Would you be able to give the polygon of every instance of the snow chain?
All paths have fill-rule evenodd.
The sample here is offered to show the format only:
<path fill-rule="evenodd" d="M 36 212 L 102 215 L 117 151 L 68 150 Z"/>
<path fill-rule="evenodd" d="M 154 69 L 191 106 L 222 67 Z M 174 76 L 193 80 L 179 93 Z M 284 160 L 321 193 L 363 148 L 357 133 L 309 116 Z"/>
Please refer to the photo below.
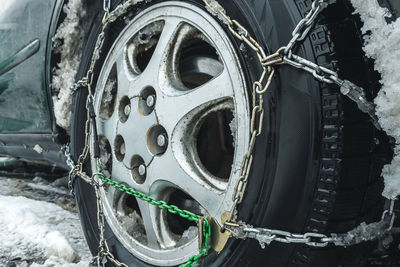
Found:
<path fill-rule="evenodd" d="M 202 0 L 208 11 L 226 25 L 232 34 L 239 40 L 247 44 L 257 55 L 263 71 L 259 80 L 253 83 L 252 93 L 251 138 L 248 150 L 243 159 L 240 172 L 240 177 L 236 185 L 232 198 L 233 204 L 226 221 L 220 230 L 229 232 L 230 236 L 240 239 L 254 238 L 258 240 L 263 248 L 274 241 L 285 243 L 294 243 L 303 244 L 314 247 L 324 247 L 330 244 L 344 247 L 379 238 L 388 234 L 392 228 L 395 217 L 394 210 L 395 199 L 387 200 L 381 221 L 369 224 L 364 223 L 347 233 L 329 235 L 314 233 L 297 234 L 279 230 L 259 228 L 237 221 L 237 207 L 243 200 L 253 161 L 253 154 L 257 138 L 262 132 L 264 112 L 263 106 L 264 94 L 268 91 L 275 73 L 275 66 L 286 64 L 305 71 L 313 75 L 318 81 L 338 85 L 342 94 L 347 96 L 356 103 L 360 110 L 369 115 L 376 128 L 381 129 L 375 113 L 374 105 L 366 99 L 364 89 L 348 81 L 340 79 L 337 73 L 294 54 L 292 48 L 307 37 L 321 11 L 337 0 L 314 0 L 311 9 L 304 19 L 299 22 L 292 34 L 292 38 L 288 44 L 267 57 L 263 48 L 238 21 L 230 19 L 221 5 L 216 0 Z M 106 184 L 167 211 L 199 224 L 199 229 L 200 250 L 198 255 L 193 255 L 183 267 L 197 265 L 200 258 L 208 254 L 212 241 L 210 219 L 155 199 L 104 176 L 102 167 L 99 159 L 100 151 L 97 133 L 92 88 L 94 69 L 103 47 L 105 36 L 105 31 L 110 24 L 128 12 L 129 8 L 141 1 L 133 0 L 128 0 L 118 6 L 110 13 L 110 0 L 104 0 L 103 5 L 104 9 L 103 26 L 101 32 L 98 37 L 87 75 L 71 87 L 73 93 L 79 88 L 86 87 L 88 91 L 86 104 L 87 118 L 85 125 L 85 146 L 75 165 L 72 159 L 68 145 L 65 150 L 68 165 L 71 169 L 70 174 L 69 185 L 72 192 L 75 177 L 79 177 L 94 187 L 97 201 L 97 216 L 100 239 L 98 253 L 93 263 L 103 267 L 108 260 L 117 266 L 128 266 L 116 260 L 111 252 L 104 236 L 105 222 L 102 200 L 100 196 L 100 187 Z M 92 135 L 94 143 L 93 156 L 97 161 L 98 169 L 90 178 L 83 170 L 83 165 L 90 151 L 89 142 Z"/>

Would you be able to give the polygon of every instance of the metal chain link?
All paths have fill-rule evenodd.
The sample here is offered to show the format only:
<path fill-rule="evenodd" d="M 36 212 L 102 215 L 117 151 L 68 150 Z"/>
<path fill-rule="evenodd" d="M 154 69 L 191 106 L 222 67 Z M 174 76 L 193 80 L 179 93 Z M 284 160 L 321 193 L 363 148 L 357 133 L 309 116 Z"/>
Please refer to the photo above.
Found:
<path fill-rule="evenodd" d="M 105 229 L 105 217 L 103 209 L 103 203 L 102 199 L 100 195 L 100 187 L 99 183 L 95 182 L 93 184 L 95 191 L 97 207 L 97 217 L 99 232 L 99 238 L 98 255 L 92 260 L 99 266 L 105 266 L 106 262 L 108 261 L 112 262 L 115 266 L 122 267 L 127 267 L 129 266 L 117 260 L 114 256 L 110 251 L 107 240 L 106 240 L 104 235 Z"/>
<path fill-rule="evenodd" d="M 201 216 L 195 214 L 189 211 L 181 209 L 174 205 L 169 205 L 164 201 L 159 201 L 154 198 L 149 196 L 134 189 L 104 176 L 100 160 L 98 162 L 98 173 L 93 175 L 96 176 L 105 184 L 109 185 L 114 188 L 129 195 L 133 196 L 150 204 L 156 206 L 161 209 L 165 209 L 172 214 L 176 214 L 186 219 L 194 222 L 198 222 L 201 218 Z"/>
<path fill-rule="evenodd" d="M 252 108 L 250 130 L 251 137 L 248 150 L 244 156 L 241 164 L 241 168 L 239 174 L 239 178 L 234 188 L 234 191 L 232 197 L 233 204 L 231 208 L 227 222 L 235 222 L 236 220 L 237 206 L 242 202 L 247 185 L 253 161 L 253 155 L 257 137 L 262 133 L 263 128 L 264 110 L 263 106 L 264 98 L 264 94 L 268 91 L 275 73 L 275 69 L 270 66 L 264 66 L 261 61 L 266 57 L 266 53 L 260 44 L 251 36 L 244 26 L 239 23 L 238 21 L 230 19 L 221 5 L 217 1 L 211 0 L 203 0 L 208 11 L 222 20 L 228 27 L 231 33 L 239 40 L 247 44 L 257 55 L 262 69 L 262 73 L 258 81 L 254 81 L 252 88 Z"/>
<path fill-rule="evenodd" d="M 290 56 L 292 50 L 296 43 L 304 40 L 308 35 L 310 31 L 313 27 L 316 20 L 318 16 L 322 11 L 324 9 L 330 4 L 336 2 L 336 0 L 314 0 L 312 3 L 311 9 L 305 17 L 301 20 L 299 22 L 292 33 L 292 38 L 284 49 L 285 54 Z"/>
<path fill-rule="evenodd" d="M 349 246 L 379 237 L 375 235 L 366 236 L 365 232 L 360 233 L 362 238 L 354 238 L 357 228 L 344 234 L 333 234 L 329 236 L 317 233 L 294 234 L 286 231 L 258 228 L 241 223 L 236 223 L 237 206 L 242 202 L 249 177 L 250 171 L 253 161 L 253 152 L 257 137 L 261 134 L 264 111 L 262 107 L 263 99 L 262 94 L 266 92 L 269 87 L 275 71 L 272 67 L 285 64 L 301 69 L 313 75 L 318 81 L 331 84 L 333 83 L 338 85 L 342 94 L 347 96 L 358 105 L 359 109 L 369 115 L 377 129 L 381 129 L 375 113 L 375 106 L 367 100 L 363 88 L 359 87 L 347 80 L 341 80 L 336 72 L 296 55 L 292 51 L 296 44 L 302 41 L 307 37 L 314 25 L 320 13 L 329 5 L 336 2 L 336 0 L 314 0 L 308 13 L 297 25 L 292 33 L 292 38 L 286 46 L 280 48 L 273 54 L 266 56 L 263 49 L 240 23 L 229 18 L 220 4 L 213 0 L 203 0 L 210 12 L 219 17 L 222 22 L 228 25 L 229 30 L 241 41 L 243 41 L 256 52 L 264 71 L 259 82 L 253 82 L 253 110 L 251 120 L 251 139 L 248 151 L 244 157 L 240 172 L 240 177 L 235 187 L 232 199 L 234 203 L 230 212 L 230 217 L 224 225 L 224 229 L 230 231 L 233 237 L 241 239 L 250 238 L 258 239 L 261 244 L 268 244 L 274 241 L 285 243 L 300 243 L 315 247 L 322 247 L 332 244 L 339 246 Z M 384 229 L 378 234 L 382 235 L 392 228 L 395 216 L 393 210 L 395 200 L 387 200 L 390 207 L 384 210 L 381 221 L 364 227 L 380 227 Z M 266 75 L 270 75 L 263 90 L 262 83 Z M 256 103 L 256 93 L 260 99 Z M 259 124 L 255 126 L 256 119 Z"/>
<path fill-rule="evenodd" d="M 364 223 L 348 232 L 339 234 L 332 233 L 328 235 L 312 232 L 301 234 L 297 234 L 285 231 L 263 228 L 255 228 L 250 225 L 242 223 L 227 223 L 226 228 L 235 238 L 242 239 L 252 238 L 258 240 L 263 248 L 266 244 L 268 245 L 272 242 L 303 244 L 312 247 L 325 247 L 331 244 L 344 247 L 355 245 L 368 241 L 375 240 L 383 237 L 391 231 L 395 219 L 394 210 L 394 200 L 388 200 L 388 208 L 383 213 L 381 221 L 369 224 Z"/>
<path fill-rule="evenodd" d="M 375 113 L 375 109 L 374 104 L 367 100 L 364 89 L 347 80 L 343 80 L 339 78 L 337 73 L 327 68 L 318 65 L 311 61 L 294 54 L 293 51 L 294 46 L 299 42 L 304 40 L 308 35 L 313 27 L 318 16 L 328 5 L 336 2 L 336 0 L 315 0 L 312 4 L 311 9 L 307 15 L 297 25 L 292 33 L 292 38 L 286 46 L 282 47 L 275 53 L 263 59 L 262 64 L 265 66 L 270 66 L 278 64 L 287 64 L 312 74 L 318 81 L 331 84 L 338 84 L 342 94 L 348 97 L 357 104 L 358 108 L 363 112 L 369 115 L 375 127 L 379 130 L 381 129 L 378 118 Z"/>
<path fill-rule="evenodd" d="M 169 205 L 164 201 L 159 201 L 154 198 L 140 192 L 134 189 L 109 178 L 105 177 L 103 171 L 100 159 L 97 159 L 98 173 L 93 174 L 93 181 L 96 176 L 102 183 L 101 186 L 105 184 L 109 185 L 118 190 L 127 194 L 135 197 L 159 208 L 167 211 L 172 214 L 176 214 L 183 218 L 197 223 L 202 219 L 201 227 L 202 237 L 203 241 L 200 248 L 199 254 L 190 257 L 186 263 L 180 266 L 185 267 L 196 265 L 201 258 L 207 255 L 210 249 L 211 231 L 211 226 L 207 218 L 195 214 L 189 211 L 181 209 L 174 205 Z M 104 263 L 104 258 L 118 266 L 127 267 L 127 265 L 117 260 L 110 251 L 106 240 L 104 237 L 105 220 L 103 208 L 103 202 L 100 195 L 100 184 L 96 181 L 94 184 L 97 202 L 97 219 L 99 223 L 100 239 L 98 252 L 98 256 L 96 258 L 97 263 Z"/>
<path fill-rule="evenodd" d="M 236 222 L 237 207 L 243 200 L 253 162 L 253 155 L 257 137 L 262 133 L 264 112 L 263 103 L 265 94 L 270 86 L 275 73 L 274 67 L 283 64 L 287 64 L 310 73 L 319 81 L 327 83 L 334 83 L 340 86 L 341 92 L 357 103 L 359 108 L 370 115 L 378 129 L 379 124 L 374 112 L 374 107 L 366 98 L 363 89 L 348 81 L 339 79 L 338 74 L 333 71 L 293 54 L 293 49 L 297 43 L 305 39 L 311 30 L 320 12 L 336 0 L 314 0 L 310 12 L 298 24 L 292 34 L 292 38 L 287 46 L 280 48 L 276 53 L 266 56 L 263 48 L 238 21 L 230 19 L 220 4 L 214 0 L 203 0 L 208 11 L 220 19 L 237 39 L 247 44 L 257 55 L 262 69 L 262 73 L 259 80 L 253 83 L 252 92 L 251 137 L 248 150 L 243 159 L 240 171 L 240 177 L 236 183 L 232 198 L 233 203 L 228 220 L 224 225 L 225 229 L 232 233 L 234 237 L 242 239 L 247 238 L 256 238 L 263 244 L 268 244 L 273 241 L 288 243 L 300 243 L 316 247 L 323 247 L 330 243 L 340 246 L 352 245 L 355 241 L 349 241 L 349 237 L 357 228 L 345 234 L 333 234 L 329 236 L 317 233 L 294 234 L 289 232 L 262 228 L 255 228 L 249 225 Z M 180 209 L 175 206 L 154 199 L 105 177 L 102 173 L 101 165 L 99 165 L 99 172 L 90 178 L 83 172 L 83 165 L 89 153 L 89 144 L 91 133 L 91 122 L 95 130 L 95 120 L 90 111 L 93 106 L 92 81 L 93 83 L 94 68 L 100 55 L 104 42 L 106 28 L 111 23 L 127 12 L 130 7 L 135 4 L 134 0 L 129 0 L 118 6 L 110 14 L 109 10 L 110 1 L 104 0 L 104 9 L 103 28 L 98 37 L 89 69 L 86 76 L 78 82 L 76 86 L 88 88 L 88 94 L 86 106 L 87 110 L 87 120 L 85 124 L 85 146 L 75 166 L 70 156 L 70 152 L 66 148 L 67 163 L 71 168 L 70 177 L 79 176 L 94 186 L 96 194 L 100 235 L 99 254 L 96 259 L 99 266 L 105 258 L 118 266 L 127 266 L 114 258 L 104 237 L 104 228 L 105 222 L 103 210 L 103 203 L 99 193 L 100 185 L 97 180 L 148 202 L 160 208 L 194 221 L 199 221 L 200 216 Z M 209 241 L 211 237 L 210 229 L 203 228 L 203 234 L 206 240 L 198 255 L 192 256 L 184 266 L 191 266 L 197 263 L 201 257 L 207 255 L 209 248 Z M 381 222 L 375 223 L 385 226 L 385 232 L 391 229 L 394 219 L 394 200 L 390 200 L 390 208 L 385 209 Z M 365 237 L 361 242 L 369 239 Z"/>

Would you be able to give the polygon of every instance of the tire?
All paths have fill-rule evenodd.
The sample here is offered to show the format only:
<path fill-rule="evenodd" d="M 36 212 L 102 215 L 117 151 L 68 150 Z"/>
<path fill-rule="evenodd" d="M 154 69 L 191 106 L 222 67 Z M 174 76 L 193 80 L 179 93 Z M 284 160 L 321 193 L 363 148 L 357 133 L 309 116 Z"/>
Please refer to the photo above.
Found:
<path fill-rule="evenodd" d="M 342 96 L 336 86 L 320 83 L 304 72 L 288 66 L 280 66 L 266 97 L 264 108 L 266 112 L 263 124 L 264 130 L 257 140 L 254 163 L 245 197 L 238 211 L 239 220 L 245 221 L 253 225 L 299 233 L 308 232 L 328 233 L 349 231 L 361 223 L 379 220 L 384 201 L 381 195 L 383 184 L 380 174 L 384 164 L 390 162 L 392 155 L 389 139 L 384 133 L 376 130 L 367 116 L 359 111 L 354 103 Z M 373 70 L 373 63 L 367 60 L 361 49 L 360 21 L 347 1 L 338 1 L 323 13 L 309 36 L 296 50 L 297 54 L 339 72 L 340 77 L 350 80 L 366 89 L 368 98 L 373 99 L 379 90 L 379 77 Z M 273 243 L 264 249 L 254 240 L 239 241 L 231 240 L 220 254 L 212 253 L 200 263 L 204 266 L 366 266 L 369 254 L 377 245 L 372 242 L 348 248 L 329 247 L 317 249 L 299 245 Z M 221 5 L 226 9 L 228 15 L 243 24 L 260 43 L 272 52 L 287 43 L 296 24 L 310 9 L 312 0 L 287 0 L 277 1 L 247 0 L 221 1 Z M 79 179 L 75 185 L 76 198 L 85 235 L 92 253 L 97 255 L 98 239 L 95 196 L 92 188 Z M 79 90 L 74 97 L 71 134 L 72 153 L 75 160 L 82 150 L 84 143 L 83 129 L 86 118 L 86 90 Z M 246 78 L 247 88 L 251 88 L 251 83 L 262 73 L 256 56 L 250 49 L 245 49 L 222 24 L 236 51 Z M 112 251 L 117 258 L 131 266 L 152 266 L 130 254 L 107 224 L 106 237 Z M 87 71 L 96 40 L 101 28 L 101 14 L 93 21 L 77 78 L 83 77 Z M 105 45 L 95 70 L 95 85 L 109 49 L 126 25 L 124 20 L 118 20 L 107 32 Z M 154 0 L 140 4 L 130 12 L 129 19 L 134 19 L 139 12 L 165 1 Z M 200 0 L 186 0 L 181 1 L 205 10 Z M 85 166 L 90 173 L 90 162 Z"/>

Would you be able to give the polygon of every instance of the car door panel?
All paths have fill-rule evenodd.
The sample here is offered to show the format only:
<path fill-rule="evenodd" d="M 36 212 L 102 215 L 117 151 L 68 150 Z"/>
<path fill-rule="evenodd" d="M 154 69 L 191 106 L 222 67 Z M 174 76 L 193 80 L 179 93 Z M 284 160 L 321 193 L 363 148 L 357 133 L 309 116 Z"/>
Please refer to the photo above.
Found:
<path fill-rule="evenodd" d="M 54 121 L 51 109 L 48 75 L 46 68 L 48 53 L 48 39 L 52 22 L 54 10 L 58 1 L 40 0 L 3 0 L 0 12 L 0 133 L 52 133 L 54 129 Z"/>

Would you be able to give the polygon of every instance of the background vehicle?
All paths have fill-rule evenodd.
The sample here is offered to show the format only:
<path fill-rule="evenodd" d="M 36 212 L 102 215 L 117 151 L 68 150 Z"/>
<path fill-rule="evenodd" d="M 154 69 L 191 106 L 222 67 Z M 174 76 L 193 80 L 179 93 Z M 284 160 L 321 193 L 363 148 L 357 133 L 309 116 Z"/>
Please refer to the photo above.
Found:
<path fill-rule="evenodd" d="M 111 163 L 106 160 L 110 173 L 132 168 L 132 181 L 125 181 L 139 187 L 152 175 L 149 161 L 156 157 L 162 158 L 173 149 L 170 160 L 179 155 L 179 164 L 172 168 L 168 160 L 153 171 L 184 171 L 181 177 L 193 178 L 203 186 L 179 180 L 162 184 L 153 192 L 161 198 L 196 211 L 205 210 L 218 218 L 229 204 L 226 197 L 237 179 L 235 171 L 249 139 L 248 133 L 250 104 L 247 89 L 261 71 L 255 67 L 256 56 L 238 42 L 220 22 L 207 13 L 200 1 L 146 1 L 133 8 L 125 19 L 116 21 L 107 33 L 107 41 L 96 67 L 96 99 L 98 116 L 105 122 L 118 113 L 118 120 L 127 122 L 136 105 L 147 120 L 133 121 L 127 132 L 107 135 L 107 126 L 98 125 L 104 137 L 103 156 L 111 155 Z M 305 74 L 282 66 L 265 103 L 266 119 L 263 125 L 266 129 L 257 145 L 256 158 L 248 193 L 239 211 L 240 218 L 255 224 L 294 231 L 344 232 L 364 221 L 375 221 L 380 214 L 382 207 L 380 171 L 383 165 L 391 160 L 392 153 L 387 135 L 376 130 L 366 117 L 334 87 L 318 83 Z M 17 1 L 6 0 L 0 15 L 1 37 L 0 42 L 0 153 L 30 159 L 50 161 L 66 168 L 60 147 L 71 139 L 73 157 L 77 158 L 83 147 L 86 94 L 82 89 L 76 92 L 72 106 L 72 126 L 66 129 L 57 126 L 52 104 L 52 70 L 60 60 L 60 55 L 54 53 L 52 38 L 66 17 L 61 13 L 64 1 L 31 0 Z M 138 201 L 110 192 L 107 214 L 110 225 L 107 232 L 112 249 L 117 257 L 133 266 L 176 265 L 195 252 L 189 224 L 144 207 Z M 325 12 L 312 33 L 299 49 L 305 57 L 331 68 L 367 89 L 370 99 L 379 91 L 378 76 L 361 51 L 360 23 L 347 1 L 339 1 L 335 6 Z M 204 265 L 240 265 L 242 260 L 249 265 L 267 261 L 274 266 L 305 265 L 321 266 L 336 265 L 362 266 L 373 248 L 370 243 L 347 249 L 332 248 L 315 250 L 299 246 L 273 245 L 264 251 L 253 241 L 237 242 L 231 241 L 221 255 L 211 254 Z M 311 1 L 239 1 L 220 1 L 226 12 L 244 24 L 263 45 L 273 51 L 288 40 L 295 25 L 309 9 Z M 119 94 L 130 81 L 120 81 L 118 65 L 118 51 L 129 50 L 132 42 L 132 57 L 127 59 L 135 75 L 145 74 L 148 66 L 154 67 L 153 72 L 147 74 L 150 80 L 162 72 L 167 78 L 161 85 L 177 90 L 165 93 L 157 87 L 160 81 L 145 81 L 137 95 Z M 86 73 L 101 26 L 102 2 L 89 0 L 85 3 L 87 32 L 80 43 L 85 44 L 76 80 Z M 93 190 L 78 179 L 76 192 L 86 236 L 94 254 L 98 245 Z M 154 20 L 152 15 L 167 23 L 171 17 L 188 25 L 176 40 L 165 39 L 165 53 L 156 50 L 165 30 L 172 30 L 168 36 L 174 36 L 174 28 Z M 130 152 L 127 136 L 132 132 L 144 138 L 135 152 Z M 182 115 L 191 128 L 179 124 L 176 133 L 174 126 L 183 121 L 177 117 L 174 125 L 170 120 L 178 108 L 187 112 Z M 115 80 L 110 92 L 115 93 L 108 105 L 102 106 L 106 85 Z M 221 90 L 222 94 L 211 95 L 213 88 L 221 88 L 230 83 L 233 90 Z M 159 135 L 166 137 L 165 145 L 157 145 Z M 145 174 L 135 171 L 143 163 L 147 169 Z M 133 219 L 144 222 L 131 226 L 125 222 Z M 154 94 L 155 108 L 146 101 Z M 217 79 L 225 70 L 227 76 L 221 82 Z M 163 107 L 159 107 L 169 96 L 172 100 Z M 154 55 L 158 57 L 159 64 L 151 64 Z M 146 234 L 131 238 L 132 232 Z M 206 92 L 200 93 L 195 88 L 207 88 Z M 191 106 L 193 99 L 204 101 Z M 214 203 L 219 203 L 217 210 L 211 210 Z M 187 105 L 177 101 L 180 95 Z M 189 16 L 177 15 L 176 9 Z M 384 2 L 395 7 L 398 2 Z M 225 163 L 215 165 L 222 157 Z M 182 237 L 185 232 L 190 238 L 186 240 Z M 103 118 L 100 110 L 108 111 Z M 121 1 L 111 1 L 114 7 Z M 231 128 L 232 118 L 238 118 Z M 132 154 L 125 160 L 127 151 Z M 222 97 L 224 101 L 212 102 Z M 140 229 L 131 229 L 139 224 Z"/>

